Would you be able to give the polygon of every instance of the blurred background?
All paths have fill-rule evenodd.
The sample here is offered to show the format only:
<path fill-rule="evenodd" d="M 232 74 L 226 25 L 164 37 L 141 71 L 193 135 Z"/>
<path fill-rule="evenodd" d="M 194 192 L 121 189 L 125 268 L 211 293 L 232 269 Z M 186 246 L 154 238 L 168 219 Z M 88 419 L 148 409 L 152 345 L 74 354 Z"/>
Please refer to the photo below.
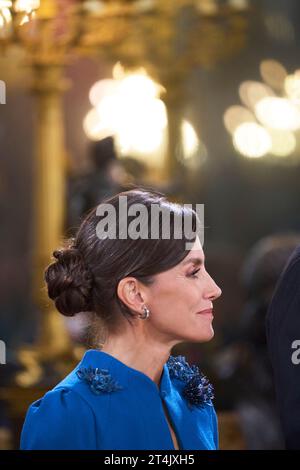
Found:
<path fill-rule="evenodd" d="M 281 449 L 283 445 L 275 402 L 271 368 L 267 353 L 264 326 L 265 314 L 277 280 L 292 251 L 300 242 L 300 131 L 300 3 L 294 0 L 0 0 L 0 303 L 1 364 L 0 369 L 0 449 L 18 449 L 20 431 L 28 405 L 51 388 L 74 367 L 89 344 L 88 320 L 83 314 L 70 319 L 61 318 L 47 299 L 43 283 L 43 271 L 62 239 L 73 235 L 86 211 L 107 196 L 136 185 L 162 190 L 172 201 L 205 204 L 205 250 L 208 270 L 224 291 L 215 308 L 215 338 L 206 345 L 180 345 L 175 352 L 185 354 L 189 362 L 198 364 L 215 386 L 215 403 L 219 417 L 221 449 Z"/>

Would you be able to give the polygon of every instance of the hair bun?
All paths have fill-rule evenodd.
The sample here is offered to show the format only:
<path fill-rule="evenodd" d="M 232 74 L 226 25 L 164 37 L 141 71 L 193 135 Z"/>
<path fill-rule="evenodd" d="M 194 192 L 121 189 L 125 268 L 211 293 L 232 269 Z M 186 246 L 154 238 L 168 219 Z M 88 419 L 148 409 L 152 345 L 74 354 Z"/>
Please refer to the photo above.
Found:
<path fill-rule="evenodd" d="M 91 300 L 92 296 L 93 278 L 91 271 L 85 264 L 82 256 L 79 250 L 75 246 L 53 251 L 53 257 L 57 260 L 48 266 L 45 272 L 45 280 L 47 285 L 49 297 L 54 300 L 56 308 L 63 314 L 67 316 L 72 316 L 79 312 L 92 310 L 92 304 Z"/>

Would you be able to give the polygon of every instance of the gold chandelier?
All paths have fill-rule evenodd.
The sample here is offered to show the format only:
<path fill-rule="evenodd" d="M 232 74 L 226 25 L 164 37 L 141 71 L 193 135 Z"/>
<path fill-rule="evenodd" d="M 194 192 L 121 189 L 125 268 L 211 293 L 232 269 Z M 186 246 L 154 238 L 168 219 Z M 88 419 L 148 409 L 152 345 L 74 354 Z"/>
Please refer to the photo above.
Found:
<path fill-rule="evenodd" d="M 151 68 L 159 67 L 167 70 L 170 65 L 177 70 L 196 65 L 210 66 L 238 51 L 244 44 L 248 21 L 247 16 L 251 9 L 248 0 L 94 0 L 0 0 L 0 44 L 7 45 L 15 41 L 28 47 L 29 51 L 38 53 L 44 50 L 48 39 L 46 50 L 48 54 L 56 52 L 80 50 L 81 53 L 101 53 L 115 61 L 121 60 L 135 66 L 147 65 Z"/>
<path fill-rule="evenodd" d="M 10 39 L 14 37 L 15 38 L 19 27 L 30 21 L 34 17 L 36 10 L 40 8 L 40 0 L 0 0 L 0 37 L 2 41 Z"/>

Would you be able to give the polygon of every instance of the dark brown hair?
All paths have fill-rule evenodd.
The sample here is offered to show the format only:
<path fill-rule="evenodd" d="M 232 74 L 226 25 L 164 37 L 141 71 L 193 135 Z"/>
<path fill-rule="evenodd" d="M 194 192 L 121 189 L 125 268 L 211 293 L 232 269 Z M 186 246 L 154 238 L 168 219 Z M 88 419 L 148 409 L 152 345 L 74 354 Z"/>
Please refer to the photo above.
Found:
<path fill-rule="evenodd" d="M 119 239 L 99 238 L 97 234 L 97 225 L 103 216 L 97 215 L 97 206 L 91 210 L 81 224 L 75 237 L 67 240 L 64 247 L 53 252 L 55 261 L 46 268 L 45 275 L 49 297 L 54 300 L 56 307 L 63 315 L 72 316 L 80 312 L 93 312 L 104 321 L 104 325 L 108 326 L 118 320 L 120 313 L 124 315 L 129 321 L 133 314 L 129 308 L 120 300 L 117 294 L 117 287 L 121 279 L 130 275 L 146 285 L 152 284 L 154 275 L 170 269 L 179 263 L 188 253 L 186 242 L 193 243 L 197 237 L 195 236 L 197 213 L 190 207 L 168 201 L 163 193 L 140 188 L 122 192 L 105 200 L 100 204 L 111 204 L 116 210 L 117 234 L 119 226 L 119 196 L 127 196 L 127 210 L 134 204 L 143 204 L 147 209 L 149 220 L 149 238 L 128 239 Z M 160 208 L 170 213 L 170 239 L 164 239 L 160 229 L 158 239 L 150 238 L 151 218 L 150 208 L 154 204 L 158 204 Z M 174 237 L 174 220 L 176 216 L 192 219 L 188 225 L 191 230 L 187 233 L 186 227 L 182 229 L 183 235 L 179 240 Z M 133 217 L 128 216 L 127 228 Z M 161 230 L 161 216 L 159 222 Z"/>

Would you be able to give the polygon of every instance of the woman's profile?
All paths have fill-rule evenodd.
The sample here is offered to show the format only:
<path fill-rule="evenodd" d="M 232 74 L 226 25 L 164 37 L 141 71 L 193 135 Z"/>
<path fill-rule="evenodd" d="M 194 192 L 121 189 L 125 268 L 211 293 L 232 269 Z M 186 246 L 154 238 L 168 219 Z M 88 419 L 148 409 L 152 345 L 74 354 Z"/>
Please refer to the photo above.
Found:
<path fill-rule="evenodd" d="M 93 312 L 94 320 L 95 349 L 88 349 L 72 372 L 28 409 L 21 436 L 21 449 L 103 449 L 107 450 L 172 449 L 218 449 L 217 417 L 213 404 L 213 388 L 197 366 L 188 364 L 184 356 L 172 356 L 171 351 L 174 346 L 183 342 L 201 343 L 213 339 L 213 303 L 221 294 L 221 290 L 206 271 L 203 249 L 196 229 L 198 216 L 192 208 L 168 201 L 163 194 L 140 187 L 111 196 L 89 212 L 74 237 L 53 253 L 55 260 L 46 268 L 45 279 L 49 296 L 55 303 L 57 310 L 64 315 L 73 316 L 81 312 Z M 117 237 L 100 236 L 99 222 L 109 206 L 115 215 Z M 141 223 L 149 236 L 152 227 L 159 227 L 155 237 L 134 237 L 136 225 L 135 214 L 136 207 L 146 209 L 148 220 Z M 174 235 L 178 220 L 190 222 L 180 238 Z M 128 214 L 120 213 L 120 197 L 126 197 Z M 161 208 L 163 215 L 156 220 L 150 210 L 154 206 Z M 170 237 L 166 237 L 162 225 L 167 219 Z M 123 230 L 120 236 L 120 225 Z M 127 232 L 124 237 L 124 226 Z"/>

